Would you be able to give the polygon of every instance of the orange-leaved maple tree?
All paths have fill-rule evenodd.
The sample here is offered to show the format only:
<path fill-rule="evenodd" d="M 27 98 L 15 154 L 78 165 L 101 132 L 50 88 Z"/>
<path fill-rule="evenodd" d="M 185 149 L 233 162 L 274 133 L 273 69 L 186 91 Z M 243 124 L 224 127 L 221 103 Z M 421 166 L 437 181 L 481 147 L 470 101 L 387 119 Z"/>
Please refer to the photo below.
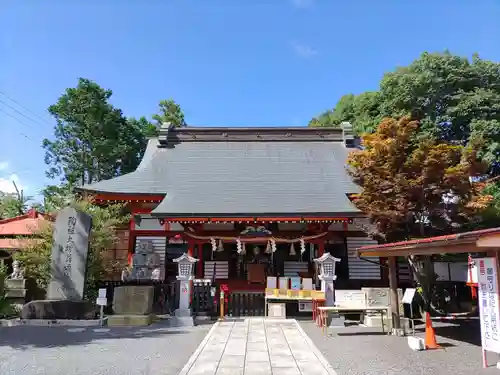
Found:
<path fill-rule="evenodd" d="M 353 203 L 371 219 L 371 235 L 385 242 L 389 242 L 458 232 L 478 218 L 478 214 L 489 205 L 491 197 L 480 193 L 484 186 L 473 182 L 486 171 L 486 166 L 478 160 L 473 149 L 459 145 L 419 137 L 419 124 L 407 118 L 397 119 L 387 118 L 382 121 L 375 132 L 363 137 L 363 149 L 350 153 L 348 161 L 349 172 L 360 191 Z M 433 292 L 436 278 L 431 258 L 410 256 L 408 260 L 416 276 L 424 302 L 423 308 L 427 312 L 432 311 L 442 313 L 446 311 L 436 299 L 443 300 Z"/>
<path fill-rule="evenodd" d="M 349 173 L 361 191 L 355 198 L 355 205 L 370 217 L 375 228 L 374 235 L 387 242 L 456 232 L 477 218 L 478 213 L 489 205 L 491 197 L 480 193 L 482 184 L 472 182 L 486 171 L 486 166 L 478 160 L 473 149 L 459 145 L 419 138 L 418 123 L 407 118 L 397 119 L 387 118 L 382 121 L 375 132 L 363 137 L 363 149 L 350 153 L 348 161 Z"/>

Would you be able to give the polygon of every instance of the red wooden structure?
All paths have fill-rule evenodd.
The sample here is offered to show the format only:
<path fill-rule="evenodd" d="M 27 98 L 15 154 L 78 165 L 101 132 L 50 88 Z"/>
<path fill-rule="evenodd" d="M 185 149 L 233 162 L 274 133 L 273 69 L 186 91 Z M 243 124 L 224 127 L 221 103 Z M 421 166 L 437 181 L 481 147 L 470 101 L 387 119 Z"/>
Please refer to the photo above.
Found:
<path fill-rule="evenodd" d="M 228 284 L 231 289 L 264 290 L 264 283 L 252 283 L 247 274 L 248 264 L 255 261 L 250 259 L 255 246 L 269 264 L 273 264 L 275 276 L 292 275 L 315 276 L 311 260 L 327 251 L 342 259 L 338 281 L 344 288 L 357 288 L 363 286 L 386 286 L 387 274 L 378 264 L 380 257 L 371 258 L 371 263 L 354 257 L 355 249 L 361 245 L 373 243 L 355 224 L 364 217 L 350 201 L 349 195 L 356 192 L 356 187 L 347 176 L 344 165 L 349 152 L 356 150 L 356 146 L 347 129 L 277 128 L 181 128 L 163 127 L 158 138 L 150 140 L 142 161 L 136 171 L 123 176 L 78 188 L 83 193 L 91 196 L 99 203 L 126 202 L 132 216 L 128 230 L 128 261 L 141 241 L 150 241 L 165 260 L 166 277 L 175 277 L 175 270 L 168 265 L 174 255 L 173 246 L 182 247 L 192 256 L 198 258 L 195 275 L 199 278 L 215 278 L 218 284 Z M 276 252 L 269 251 L 270 242 L 276 245 Z M 239 247 L 241 242 L 245 244 L 246 256 Z"/>

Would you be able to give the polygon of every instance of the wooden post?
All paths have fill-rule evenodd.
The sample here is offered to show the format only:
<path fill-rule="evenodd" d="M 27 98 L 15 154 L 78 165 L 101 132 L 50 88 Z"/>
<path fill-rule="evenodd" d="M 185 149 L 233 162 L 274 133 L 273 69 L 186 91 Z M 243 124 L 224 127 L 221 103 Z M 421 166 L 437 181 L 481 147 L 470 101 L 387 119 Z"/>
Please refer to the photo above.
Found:
<path fill-rule="evenodd" d="M 396 257 L 392 256 L 388 256 L 388 270 L 391 304 L 392 326 L 393 330 L 397 330 L 401 328 L 399 309 L 399 303 L 397 289 L 398 285 L 397 284 L 397 278 Z"/>
<path fill-rule="evenodd" d="M 204 278 L 203 269 L 203 243 L 199 242 L 198 241 L 196 245 L 197 247 L 198 257 L 197 268 L 198 266 L 197 272 L 198 278 Z"/>
<path fill-rule="evenodd" d="M 325 242 L 324 240 L 320 240 L 318 244 L 318 258 L 322 256 L 324 254 L 325 248 Z"/>
<path fill-rule="evenodd" d="M 225 314 L 224 310 L 224 306 L 225 294 L 223 290 L 221 288 L 220 295 L 220 315 L 219 319 L 222 320 L 224 319 Z"/>

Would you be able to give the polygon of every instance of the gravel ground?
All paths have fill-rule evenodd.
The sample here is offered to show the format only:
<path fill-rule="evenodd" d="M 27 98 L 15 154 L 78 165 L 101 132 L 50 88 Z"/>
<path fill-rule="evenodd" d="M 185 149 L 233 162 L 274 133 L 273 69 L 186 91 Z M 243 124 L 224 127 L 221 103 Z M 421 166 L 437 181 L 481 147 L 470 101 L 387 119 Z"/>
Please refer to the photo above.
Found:
<path fill-rule="evenodd" d="M 328 337 L 322 335 L 321 330 L 311 322 L 300 322 L 301 326 L 339 375 L 390 375 L 394 374 L 417 375 L 443 375 L 447 374 L 460 375 L 475 373 L 479 375 L 486 374 L 498 374 L 499 370 L 495 368 L 496 360 L 500 359 L 497 354 L 489 354 L 488 358 L 493 366 L 487 369 L 482 369 L 482 357 L 480 344 L 479 325 L 477 321 L 459 324 L 435 323 L 438 344 L 442 345 L 443 349 L 428 351 L 414 352 L 408 347 L 406 338 L 381 335 L 380 329 L 353 327 L 330 329 Z M 423 333 L 418 331 L 417 336 L 423 337 Z"/>
<path fill-rule="evenodd" d="M 94 332 L 89 327 L 83 332 L 69 332 L 67 327 L 23 327 L 0 328 L 0 375 L 161 375 L 176 375 L 184 365 L 203 339 L 212 325 L 204 325 L 191 328 L 167 328 L 159 323 L 145 328 L 111 328 L 109 332 L 101 333 Z"/>

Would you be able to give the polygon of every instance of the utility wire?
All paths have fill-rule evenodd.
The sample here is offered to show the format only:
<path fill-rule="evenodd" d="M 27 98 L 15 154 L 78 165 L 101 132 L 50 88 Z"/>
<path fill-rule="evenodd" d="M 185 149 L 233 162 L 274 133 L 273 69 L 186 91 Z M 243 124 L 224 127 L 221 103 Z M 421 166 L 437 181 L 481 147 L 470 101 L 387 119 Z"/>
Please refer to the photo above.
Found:
<path fill-rule="evenodd" d="M 4 104 L 6 107 L 20 115 L 27 119 L 35 124 L 40 125 L 37 121 L 28 116 L 14 107 L 5 102 L 0 99 L 0 103 Z M 24 123 L 22 124 L 26 126 L 35 129 L 33 126 L 34 125 Z"/>
<path fill-rule="evenodd" d="M 30 113 L 37 118 L 46 123 L 52 126 L 53 124 L 27 107 L 22 104 L 11 97 L 4 92 L 0 91 L 0 95 L 2 95 L 25 110 Z"/>
<path fill-rule="evenodd" d="M 6 111 L 5 108 L 0 108 L 0 112 L 1 112 L 10 117 L 25 127 L 38 130 L 38 132 L 43 125 L 39 122 L 21 111 L 5 101 L 0 98 L 0 102 L 6 107 L 17 114 L 23 117 L 23 120 Z M 0 90 L 0 95 L 4 95 L 3 96 L 19 106 L 36 118 L 52 126 L 52 124 L 48 121 L 18 101 L 14 99 L 5 93 Z M 36 140 L 29 136 L 24 132 L 18 131 L 19 134 L 25 138 L 33 141 L 38 143 Z M 37 128 L 31 124 L 32 123 L 38 125 Z M 26 122 L 24 119 L 28 119 L 31 123 Z"/>
<path fill-rule="evenodd" d="M 1 108 L 0 107 L 0 112 L 1 112 L 27 127 L 29 127 L 29 125 L 9 113 L 5 111 Z M 17 132 L 21 135 L 27 139 L 34 140 L 32 137 L 30 137 L 24 133 L 22 132 Z"/>

